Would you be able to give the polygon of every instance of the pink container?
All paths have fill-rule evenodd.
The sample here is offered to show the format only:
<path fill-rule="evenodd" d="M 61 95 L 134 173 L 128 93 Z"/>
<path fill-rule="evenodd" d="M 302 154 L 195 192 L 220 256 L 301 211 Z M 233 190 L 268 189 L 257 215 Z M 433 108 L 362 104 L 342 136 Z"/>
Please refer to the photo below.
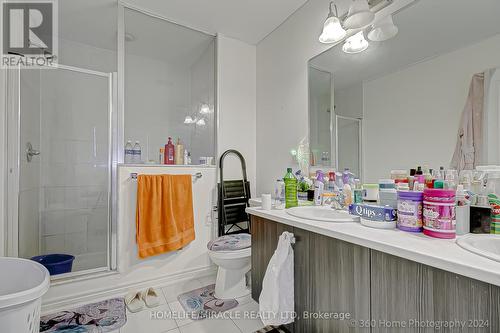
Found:
<path fill-rule="evenodd" d="M 433 189 L 424 189 L 424 202 L 423 215 L 424 229 L 423 233 L 431 237 L 451 239 L 456 237 L 455 197 L 455 190 Z"/>

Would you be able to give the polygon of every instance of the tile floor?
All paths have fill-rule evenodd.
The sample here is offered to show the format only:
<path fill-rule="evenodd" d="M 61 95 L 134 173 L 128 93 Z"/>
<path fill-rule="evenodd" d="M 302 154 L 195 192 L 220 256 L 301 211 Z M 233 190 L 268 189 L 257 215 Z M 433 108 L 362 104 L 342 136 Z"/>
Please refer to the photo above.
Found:
<path fill-rule="evenodd" d="M 153 309 L 146 308 L 142 311 L 138 313 L 133 313 L 127 312 L 127 323 L 119 330 L 112 333 L 214 333 L 252 333 L 264 326 L 262 322 L 256 316 L 258 309 L 258 304 L 249 296 L 238 300 L 239 304 L 236 308 L 230 310 L 223 314 L 224 318 L 211 318 L 202 320 L 194 321 L 183 316 L 184 312 L 182 306 L 177 300 L 177 296 L 182 293 L 208 285 L 215 282 L 215 276 L 211 276 L 198 279 L 184 281 L 160 288 L 162 292 L 160 306 Z M 170 318 L 169 314 L 177 314 L 179 318 Z"/>

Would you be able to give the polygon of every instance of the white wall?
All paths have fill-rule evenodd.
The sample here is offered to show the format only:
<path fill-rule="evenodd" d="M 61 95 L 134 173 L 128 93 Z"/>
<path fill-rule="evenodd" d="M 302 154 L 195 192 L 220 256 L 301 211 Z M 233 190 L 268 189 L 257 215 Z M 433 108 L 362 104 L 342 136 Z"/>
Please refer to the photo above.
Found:
<path fill-rule="evenodd" d="M 363 118 L 363 84 L 364 83 L 360 82 L 351 86 L 340 89 L 335 89 L 334 93 L 335 95 L 335 113 L 339 115 L 348 117 L 357 118 Z"/>
<path fill-rule="evenodd" d="M 296 148 L 301 140 L 308 137 L 308 60 L 330 47 L 318 42 L 318 37 L 321 31 L 322 25 L 328 13 L 328 0 L 307 1 L 304 6 L 291 16 L 279 27 L 257 45 L 257 159 L 258 163 L 257 176 L 257 193 L 272 193 L 275 180 L 285 174 L 287 167 L 292 166 L 292 160 L 290 150 Z M 339 12 L 344 12 L 349 4 L 349 0 L 343 0 L 336 3 L 339 8 Z"/>
<path fill-rule="evenodd" d="M 500 34 L 481 42 L 414 65 L 402 70 L 368 82 L 364 83 L 364 159 L 365 181 L 376 181 L 380 178 L 387 178 L 391 169 L 407 169 L 426 164 L 433 169 L 442 166 L 448 167 L 452 157 L 455 146 L 460 117 L 465 104 L 472 75 L 500 65 Z"/>
<path fill-rule="evenodd" d="M 256 47 L 234 39 L 218 35 L 218 88 L 219 122 L 218 144 L 219 156 L 227 149 L 236 149 L 242 153 L 246 161 L 248 178 L 251 184 L 251 192 L 255 197 L 256 189 L 256 137 L 258 133 L 256 127 Z M 224 166 L 224 179 L 241 179 L 241 167 L 236 158 L 228 157 Z"/>

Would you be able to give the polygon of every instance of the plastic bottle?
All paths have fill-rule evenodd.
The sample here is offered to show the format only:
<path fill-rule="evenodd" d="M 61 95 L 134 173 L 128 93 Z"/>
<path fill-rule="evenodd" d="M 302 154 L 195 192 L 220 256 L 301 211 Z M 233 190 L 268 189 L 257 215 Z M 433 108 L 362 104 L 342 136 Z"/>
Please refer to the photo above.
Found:
<path fill-rule="evenodd" d="M 159 164 L 164 164 L 165 151 L 163 147 L 161 149 L 160 147 L 159 156 Z"/>
<path fill-rule="evenodd" d="M 355 179 L 354 184 L 355 182 L 354 193 L 354 203 L 362 203 L 363 201 L 363 190 L 362 188 L 360 179 Z"/>
<path fill-rule="evenodd" d="M 177 143 L 175 147 L 175 164 L 178 165 L 183 165 L 184 163 L 184 145 L 181 143 L 180 138 L 178 138 Z"/>
<path fill-rule="evenodd" d="M 457 186 L 456 197 L 456 231 L 457 235 L 464 235 L 470 232 L 470 202 L 467 198 L 465 193 L 464 186 L 460 184 Z"/>
<path fill-rule="evenodd" d="M 274 199 L 276 209 L 284 209 L 285 207 L 285 184 L 283 180 L 282 179 L 278 179 L 275 184 L 275 201 Z"/>
<path fill-rule="evenodd" d="M 336 188 L 335 179 L 335 172 L 329 172 L 329 177 L 328 184 L 327 188 L 329 192 L 334 192 Z"/>
<path fill-rule="evenodd" d="M 175 148 L 172 142 L 172 141 L 171 137 L 168 138 L 168 142 L 165 146 L 165 152 L 164 163 L 168 165 L 172 165 L 175 164 Z"/>
<path fill-rule="evenodd" d="M 316 179 L 314 185 L 314 204 L 319 207 L 322 203 L 322 197 L 324 190 L 324 185 L 325 187 L 323 173 L 321 170 L 318 170 L 316 175 Z"/>
<path fill-rule="evenodd" d="M 189 165 L 189 153 L 185 148 L 184 153 L 184 163 L 182 164 L 186 165 Z"/>
<path fill-rule="evenodd" d="M 287 168 L 287 172 L 283 180 L 284 180 L 285 186 L 285 208 L 290 208 L 298 206 L 297 189 L 297 180 L 292 171 L 292 168 Z"/>
<path fill-rule="evenodd" d="M 133 163 L 133 148 L 132 144 L 130 140 L 129 139 L 126 143 L 124 150 L 124 161 L 126 164 L 130 164 Z"/>
<path fill-rule="evenodd" d="M 142 162 L 142 152 L 141 147 L 139 141 L 136 141 L 133 148 L 133 162 L 131 163 L 137 164 L 141 164 Z"/>
<path fill-rule="evenodd" d="M 352 189 L 350 185 L 348 184 L 344 184 L 343 190 L 344 198 L 344 207 L 349 207 L 349 205 L 351 205 L 353 200 L 352 195 Z"/>

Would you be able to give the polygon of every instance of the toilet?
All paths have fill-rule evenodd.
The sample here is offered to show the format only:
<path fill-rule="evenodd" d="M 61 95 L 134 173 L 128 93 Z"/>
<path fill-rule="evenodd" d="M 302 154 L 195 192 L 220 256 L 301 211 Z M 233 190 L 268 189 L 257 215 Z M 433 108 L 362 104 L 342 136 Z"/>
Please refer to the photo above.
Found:
<path fill-rule="evenodd" d="M 250 291 L 246 284 L 246 274 L 251 268 L 251 234 L 235 234 L 233 235 L 225 235 L 217 238 L 209 242 L 207 246 L 211 260 L 218 266 L 218 270 L 215 288 L 215 297 L 221 299 L 231 299 L 243 297 L 249 295 Z"/>

